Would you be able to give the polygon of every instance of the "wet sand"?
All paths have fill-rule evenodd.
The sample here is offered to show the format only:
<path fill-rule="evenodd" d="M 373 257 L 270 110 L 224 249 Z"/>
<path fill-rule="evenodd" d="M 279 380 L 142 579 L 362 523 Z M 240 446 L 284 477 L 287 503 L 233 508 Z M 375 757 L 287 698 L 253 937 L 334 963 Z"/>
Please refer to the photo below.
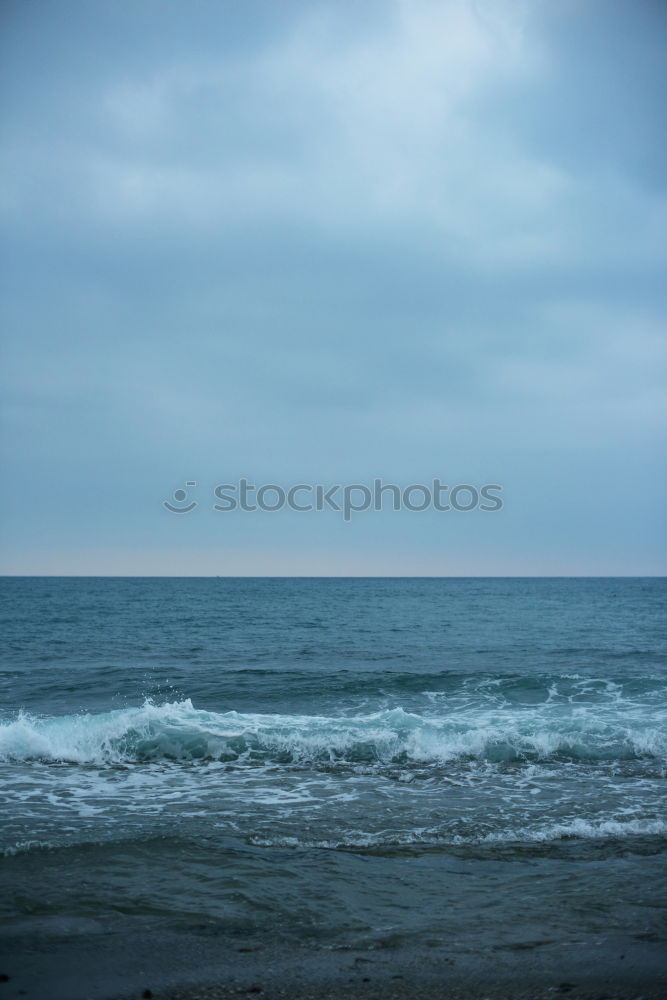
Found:
<path fill-rule="evenodd" d="M 0 972 L 10 978 L 0 984 L 0 1000 L 138 1000 L 143 997 L 158 1000 L 220 1000 L 227 997 L 256 996 L 269 1000 L 343 1000 L 418 1000 L 422 998 L 546 1000 L 563 997 L 581 1000 L 662 1000 L 667 994 L 667 952 L 662 941 L 629 936 L 588 938 L 569 942 L 524 941 L 511 948 L 459 942 L 433 942 L 428 946 L 400 946 L 364 950 L 275 945 L 200 933 L 153 932 L 147 925 L 130 934 L 94 926 L 91 920 L 86 927 L 69 927 L 64 934 L 38 937 L 16 933 L 0 937 Z"/>
<path fill-rule="evenodd" d="M 569 997 L 581 1000 L 664 1000 L 666 986 L 643 982 L 610 985 L 606 980 L 596 983 L 592 981 L 580 987 L 569 983 L 546 987 L 538 983 L 445 984 L 412 982 L 400 986 L 382 987 L 366 987 L 318 984 L 299 990 L 291 988 L 260 990 L 256 987 L 251 990 L 220 986 L 166 994 L 154 993 L 155 1000 L 226 1000 L 231 997 L 256 996 L 271 1000 L 284 1000 L 288 997 L 298 1000 L 436 1000 L 440 998 L 444 1000 L 554 1000 L 559 997 Z"/>

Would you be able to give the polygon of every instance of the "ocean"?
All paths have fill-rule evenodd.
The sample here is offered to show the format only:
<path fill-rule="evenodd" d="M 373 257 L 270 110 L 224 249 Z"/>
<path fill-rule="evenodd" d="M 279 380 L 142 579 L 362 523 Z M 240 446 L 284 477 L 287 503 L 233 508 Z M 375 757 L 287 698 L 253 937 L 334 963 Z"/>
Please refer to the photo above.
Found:
<path fill-rule="evenodd" d="M 53 942 L 112 934 L 119 930 L 205 939 L 241 950 L 278 942 L 289 948 L 378 950 L 420 945 L 446 949 L 452 963 L 482 949 L 494 953 L 642 941 L 662 947 L 667 937 L 667 809 L 667 640 L 664 579 L 443 579 L 5 578 L 0 581 L 3 633 L 0 705 L 1 864 L 0 937 L 6 955 L 57 949 Z"/>

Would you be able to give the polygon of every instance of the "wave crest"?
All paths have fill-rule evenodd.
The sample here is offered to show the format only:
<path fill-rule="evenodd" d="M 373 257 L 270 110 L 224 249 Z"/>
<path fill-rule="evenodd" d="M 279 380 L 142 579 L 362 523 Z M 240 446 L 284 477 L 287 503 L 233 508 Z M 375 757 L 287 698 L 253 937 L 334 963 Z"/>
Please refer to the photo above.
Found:
<path fill-rule="evenodd" d="M 350 717 L 261 714 L 197 710 L 190 699 L 159 705 L 146 701 L 142 706 L 103 713 L 40 718 L 21 713 L 14 721 L 0 725 L 0 760 L 113 764 L 167 761 L 215 760 L 253 764 L 258 763 L 440 765 L 456 759 L 475 759 L 495 763 L 556 758 L 580 761 L 628 760 L 640 757 L 663 757 L 667 750 L 667 739 L 654 725 L 636 719 L 625 725 L 622 715 L 604 720 L 592 712 L 569 713 L 473 711 L 426 717 L 399 708 Z"/>

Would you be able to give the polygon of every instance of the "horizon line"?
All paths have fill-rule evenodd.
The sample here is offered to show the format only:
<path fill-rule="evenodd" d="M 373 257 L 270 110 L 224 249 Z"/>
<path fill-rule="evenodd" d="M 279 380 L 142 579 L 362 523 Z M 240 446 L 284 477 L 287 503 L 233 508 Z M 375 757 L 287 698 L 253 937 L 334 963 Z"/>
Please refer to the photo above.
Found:
<path fill-rule="evenodd" d="M 518 580 L 527 579 L 596 579 L 600 580 L 625 579 L 667 579 L 667 573 L 607 574 L 465 574 L 352 574 L 180 574 L 60 574 L 56 573 L 36 574 L 20 574 L 0 573 L 0 579 L 160 579 L 220 579 L 235 580 L 248 579 L 252 580 L 269 579 L 291 580 L 296 579 L 322 580 L 327 579 L 364 579 L 390 579 L 399 580 L 418 579 L 451 580 L 514 579 Z"/>

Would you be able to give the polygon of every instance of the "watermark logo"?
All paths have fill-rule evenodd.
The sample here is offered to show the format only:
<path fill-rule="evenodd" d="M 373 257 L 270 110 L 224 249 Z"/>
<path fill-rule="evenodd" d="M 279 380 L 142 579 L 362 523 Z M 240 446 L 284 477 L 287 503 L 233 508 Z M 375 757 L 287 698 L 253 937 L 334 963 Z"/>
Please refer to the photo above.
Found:
<path fill-rule="evenodd" d="M 388 509 L 418 513 L 427 510 L 465 512 L 476 510 L 487 512 L 497 512 L 503 509 L 502 488 L 500 484 L 475 485 L 466 483 L 449 486 L 436 477 L 427 484 L 413 483 L 402 487 L 376 478 L 371 485 L 361 483 L 343 484 L 316 484 L 300 483 L 286 487 L 273 483 L 257 486 L 244 477 L 237 482 L 217 485 L 213 491 L 213 511 L 226 513 L 235 511 L 252 512 L 260 511 L 273 513 L 285 509 L 301 513 L 329 510 L 343 514 L 344 521 L 349 523 L 354 515 L 371 510 L 378 511 Z M 172 513 L 189 513 L 198 506 L 197 500 L 188 502 L 187 490 L 180 488 L 174 491 L 171 501 L 163 501 L 163 506 Z M 187 481 L 186 487 L 197 487 L 197 481 Z"/>
<path fill-rule="evenodd" d="M 163 501 L 163 506 L 173 513 L 188 513 L 195 509 L 198 505 L 197 501 L 192 501 L 184 506 L 183 505 L 188 498 L 187 491 L 181 488 L 177 488 L 172 495 L 172 499 L 175 503 L 168 501 Z M 188 487 L 197 487 L 197 481 L 187 481 L 185 485 Z"/>

